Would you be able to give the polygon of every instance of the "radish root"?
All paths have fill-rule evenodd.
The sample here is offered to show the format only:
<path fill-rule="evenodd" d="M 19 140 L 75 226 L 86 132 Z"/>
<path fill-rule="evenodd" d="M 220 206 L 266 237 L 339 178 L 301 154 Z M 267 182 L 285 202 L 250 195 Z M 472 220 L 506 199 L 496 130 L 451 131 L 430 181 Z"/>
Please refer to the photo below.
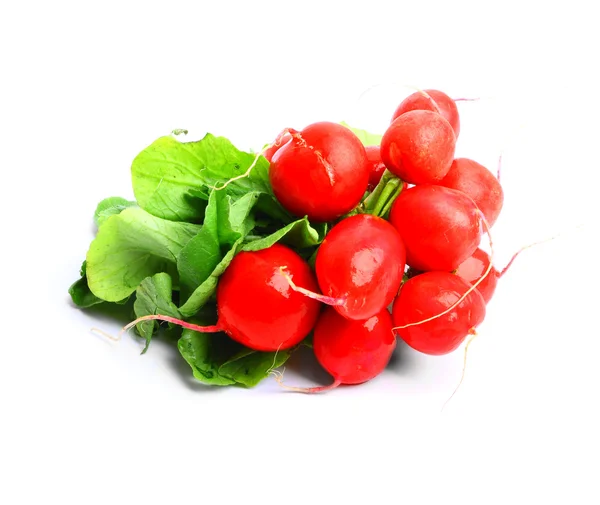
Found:
<path fill-rule="evenodd" d="M 305 288 L 296 285 L 287 271 L 287 267 L 282 265 L 279 269 L 280 274 L 286 279 L 289 285 L 293 291 L 300 293 L 310 298 L 331 306 L 343 306 L 347 301 L 345 297 L 336 298 L 313 292 Z"/>
<path fill-rule="evenodd" d="M 152 314 L 150 315 L 142 316 L 124 326 L 119 333 L 119 338 L 131 328 L 141 322 L 149 320 L 156 320 L 168 322 L 175 324 L 187 329 L 205 333 L 210 333 L 222 331 L 224 330 L 219 324 L 210 326 L 202 326 L 187 322 L 170 316 L 157 314 Z"/>
<path fill-rule="evenodd" d="M 330 385 L 307 388 L 295 387 L 284 384 L 283 379 L 283 373 L 274 370 L 272 374 L 280 387 L 289 391 L 291 391 L 308 394 L 312 394 L 325 392 L 336 388 L 341 385 L 341 381 L 339 379 L 335 379 Z"/>
<path fill-rule="evenodd" d="M 469 337 L 467 341 L 464 349 L 463 362 L 463 366 L 460 379 L 456 387 L 448 399 L 447 399 L 442 407 L 441 411 L 443 411 L 446 406 L 455 395 L 462 384 L 465 376 L 467 363 L 468 349 L 473 340 L 479 335 L 473 327 L 469 332 Z"/>
<path fill-rule="evenodd" d="M 280 374 L 282 373 L 276 370 L 275 371 L 275 366 L 277 358 L 277 356 L 281 348 L 281 346 L 284 343 L 280 343 L 280 344 L 275 352 L 272 365 L 270 367 L 267 371 L 267 375 L 272 375 Z"/>
<path fill-rule="evenodd" d="M 98 328 L 94 327 L 90 329 L 90 332 L 96 335 L 99 335 L 105 338 L 114 342 L 117 342 L 121 340 L 121 336 L 119 333 L 119 336 L 115 337 L 112 335 Z"/>
<path fill-rule="evenodd" d="M 497 172 L 496 177 L 499 183 L 500 181 L 501 174 L 502 158 L 502 152 L 499 156 L 497 167 Z"/>
<path fill-rule="evenodd" d="M 293 136 L 297 133 L 294 129 L 286 128 L 280 133 L 272 144 L 268 144 L 263 147 L 256 155 L 253 161 L 246 171 L 242 174 L 232 178 L 227 181 L 223 183 L 218 183 L 214 186 L 208 186 L 209 188 L 217 191 L 225 189 L 228 185 L 238 180 L 249 177 L 253 169 L 256 165 L 263 154 L 271 147 L 280 145 L 285 134 L 289 133 Z"/>

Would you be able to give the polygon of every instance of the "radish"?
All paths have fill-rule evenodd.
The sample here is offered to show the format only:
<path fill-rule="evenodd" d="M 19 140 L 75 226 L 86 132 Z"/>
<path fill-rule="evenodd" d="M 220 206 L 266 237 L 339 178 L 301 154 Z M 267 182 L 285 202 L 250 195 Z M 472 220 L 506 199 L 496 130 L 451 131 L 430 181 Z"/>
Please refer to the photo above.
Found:
<path fill-rule="evenodd" d="M 386 168 L 384 164 L 381 159 L 380 148 L 377 144 L 372 146 L 366 146 L 365 148 L 367 160 L 367 163 L 369 167 L 369 178 L 368 189 L 373 190 L 377 185 L 381 179 L 382 175 Z"/>
<path fill-rule="evenodd" d="M 443 179 L 449 171 L 454 156 L 456 139 L 450 123 L 439 114 L 425 110 L 413 110 L 405 113 L 398 117 L 388 128 L 384 134 L 380 146 L 381 158 L 387 168 L 401 179 L 412 184 L 420 184 L 435 183 Z"/>
<path fill-rule="evenodd" d="M 309 265 L 296 253 L 284 245 L 276 244 L 266 249 L 250 252 L 240 252 L 232 261 L 219 280 L 216 294 L 218 318 L 217 324 L 213 326 L 200 326 L 164 315 L 150 315 L 141 317 L 125 326 L 124 331 L 144 320 L 161 320 L 174 323 L 186 328 L 201 332 L 224 332 L 234 340 L 254 350 L 261 351 L 274 351 L 287 349 L 296 345 L 313 329 L 320 311 L 320 303 L 293 291 L 286 280 L 280 274 L 280 268 L 285 267 L 290 278 L 298 285 L 311 290 L 317 289 L 317 284 Z"/>
<path fill-rule="evenodd" d="M 385 309 L 366 320 L 349 320 L 343 317 L 331 307 L 327 307 L 322 313 L 317 322 L 314 330 L 313 347 L 316 359 L 327 372 L 333 376 L 334 380 L 332 384 L 327 386 L 310 388 L 297 388 L 284 385 L 281 381 L 281 375 L 277 381 L 285 388 L 299 392 L 314 393 L 330 390 L 342 384 L 359 384 L 371 380 L 382 372 L 388 363 L 396 346 L 396 341 L 392 329 L 392 319 L 390 313 Z"/>
<path fill-rule="evenodd" d="M 432 89 L 426 89 L 428 90 L 418 91 L 405 98 L 397 108 L 393 115 L 392 122 L 401 115 L 409 111 L 416 110 L 424 110 L 436 112 L 442 115 L 448 121 L 457 137 L 459 136 L 460 128 L 460 124 L 458 110 L 455 101 L 447 95 L 441 91 Z M 464 99 L 458 99 L 459 101 Z"/>
<path fill-rule="evenodd" d="M 398 231 L 405 245 L 407 263 L 413 268 L 420 271 L 453 271 L 464 261 L 475 252 L 481 240 L 482 234 L 482 214 L 471 198 L 459 191 L 435 185 L 423 185 L 403 190 L 392 206 L 390 213 L 390 222 Z"/>
<path fill-rule="evenodd" d="M 411 347 L 426 354 L 437 355 L 446 354 L 456 349 L 464 340 L 484 319 L 486 311 L 485 302 L 481 294 L 462 278 L 449 272 L 436 272 L 423 273 L 412 278 L 404 283 L 393 305 L 392 313 L 395 331 Z M 471 289 L 463 300 L 454 307 L 451 307 L 457 302 Z"/>
<path fill-rule="evenodd" d="M 495 291 L 500 274 L 493 266 L 488 274 L 484 276 L 490 264 L 490 259 L 489 254 L 478 247 L 473 254 L 458 266 L 455 273 L 460 277 L 471 284 L 478 282 L 483 276 L 483 278 L 476 288 L 482 296 L 486 304 L 490 301 Z"/>
<path fill-rule="evenodd" d="M 275 152 L 289 142 L 292 138 L 290 133 L 285 130 L 280 133 L 272 144 L 264 151 L 263 156 L 270 162 Z"/>
<path fill-rule="evenodd" d="M 494 224 L 498 217 L 503 205 L 504 196 L 502 188 L 498 179 L 484 166 L 468 158 L 456 158 L 452 163 L 450 169 L 446 175 L 439 183 L 439 185 L 454 189 L 461 191 L 471 197 L 483 213 L 490 227 Z"/>
<path fill-rule="evenodd" d="M 274 153 L 270 163 L 269 176 L 274 193 L 279 202 L 292 214 L 319 222 L 331 221 L 347 213 L 359 203 L 367 188 L 369 177 L 369 170 L 364 146 L 358 137 L 349 129 L 339 124 L 328 122 L 318 122 L 310 125 L 299 132 L 288 128 L 292 139 Z"/>
<path fill-rule="evenodd" d="M 341 221 L 332 228 L 318 249 L 315 266 L 318 283 L 323 295 L 297 287 L 293 281 L 288 280 L 292 288 L 333 307 L 344 317 L 355 320 L 365 320 L 377 314 L 391 303 L 396 296 L 402 280 L 405 266 L 405 248 L 397 231 L 384 219 L 368 214 L 357 214 Z"/>

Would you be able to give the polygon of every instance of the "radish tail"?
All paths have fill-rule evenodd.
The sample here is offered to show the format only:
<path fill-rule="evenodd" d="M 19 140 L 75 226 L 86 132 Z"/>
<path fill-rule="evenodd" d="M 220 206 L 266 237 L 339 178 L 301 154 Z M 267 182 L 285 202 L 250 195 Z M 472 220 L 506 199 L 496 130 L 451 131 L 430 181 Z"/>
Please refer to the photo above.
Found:
<path fill-rule="evenodd" d="M 120 336 L 134 326 L 141 322 L 149 320 L 157 320 L 169 322 L 180 326 L 187 329 L 205 333 L 212 333 L 222 331 L 224 330 L 219 324 L 211 326 L 201 326 L 191 323 L 169 316 L 157 314 L 153 314 L 140 317 L 123 327 L 119 335 Z"/>
<path fill-rule="evenodd" d="M 292 290 L 302 294 L 310 298 L 321 302 L 327 305 L 334 306 L 343 306 L 346 302 L 346 298 L 340 297 L 341 298 L 336 298 L 313 292 L 307 289 L 296 285 L 292 279 L 292 277 L 286 272 L 287 268 L 284 266 L 279 269 L 282 276 L 284 276 L 290 286 Z"/>

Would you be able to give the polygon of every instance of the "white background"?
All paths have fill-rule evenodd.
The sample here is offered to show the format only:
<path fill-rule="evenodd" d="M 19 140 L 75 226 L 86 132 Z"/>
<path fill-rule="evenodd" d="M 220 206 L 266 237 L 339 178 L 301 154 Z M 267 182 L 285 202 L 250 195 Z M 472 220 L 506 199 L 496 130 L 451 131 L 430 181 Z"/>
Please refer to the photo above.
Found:
<path fill-rule="evenodd" d="M 9 2 L 0 7 L 0 89 L 2 268 L 1 285 L 3 328 L 0 344 L 0 503 L 43 503 L 317 503 L 540 503 L 551 496 L 561 503 L 597 503 L 599 366 L 597 208 L 599 115 L 597 57 L 600 42 L 590 2 L 325 2 L 284 2 Z M 74 309 L 66 296 L 93 235 L 92 215 L 98 201 L 107 196 L 132 197 L 128 170 L 133 157 L 156 138 L 176 128 L 188 128 L 192 140 L 208 131 L 228 137 L 241 148 L 259 148 L 287 125 L 297 128 L 318 120 L 346 121 L 381 132 L 398 102 L 411 91 L 400 84 L 442 89 L 452 96 L 483 97 L 479 102 L 460 104 L 462 130 L 457 152 L 493 167 L 500 152 L 504 153 L 505 208 L 493 231 L 499 267 L 522 245 L 560 233 L 560 238 L 525 252 L 501 283 L 471 351 L 464 385 L 440 415 L 440 409 L 461 376 L 462 353 L 436 358 L 419 356 L 400 345 L 398 358 L 382 376 L 368 384 L 313 397 L 284 393 L 270 380 L 254 390 L 201 388 L 188 379 L 191 375 L 173 350 L 154 342 L 146 356 L 139 357 L 140 343 L 129 336 L 115 345 L 90 333 L 94 326 L 116 334 L 119 323 Z M 292 366 L 285 380 L 305 385 L 327 380 L 322 374 L 296 375 Z"/>

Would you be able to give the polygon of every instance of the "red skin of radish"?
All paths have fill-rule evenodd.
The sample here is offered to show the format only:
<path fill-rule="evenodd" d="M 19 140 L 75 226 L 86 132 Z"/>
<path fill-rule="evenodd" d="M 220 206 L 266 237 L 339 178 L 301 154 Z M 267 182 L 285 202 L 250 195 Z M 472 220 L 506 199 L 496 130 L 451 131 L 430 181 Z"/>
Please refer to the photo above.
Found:
<path fill-rule="evenodd" d="M 498 217 L 503 206 L 504 196 L 502 188 L 496 177 L 485 167 L 475 161 L 465 158 L 456 158 L 452 163 L 451 168 L 443 179 L 439 183 L 440 185 L 461 191 L 470 196 L 483 213 L 490 227 L 494 224 Z"/>
<path fill-rule="evenodd" d="M 316 280 L 309 266 L 297 253 L 283 245 L 276 244 L 268 248 L 253 252 L 240 252 L 233 260 L 219 280 L 217 291 L 218 326 L 233 339 L 252 349 L 260 351 L 274 351 L 286 349 L 297 345 L 313 329 L 320 311 L 320 303 L 292 290 L 288 282 L 281 274 L 280 268 L 285 266 L 289 275 L 297 285 L 312 290 L 318 289 Z"/>
<path fill-rule="evenodd" d="M 454 156 L 456 139 L 450 123 L 439 114 L 425 110 L 413 110 L 405 113 L 398 117 L 388 128 L 384 134 L 380 146 L 381 158 L 387 168 L 401 179 L 412 184 L 433 184 L 443 179 L 450 169 Z"/>
<path fill-rule="evenodd" d="M 400 288 L 405 266 L 405 249 L 401 237 L 390 223 L 381 218 L 367 214 L 358 214 L 345 219 L 336 224 L 326 236 L 317 253 L 315 267 L 319 285 L 324 295 L 345 300 L 343 305 L 335 306 L 335 310 L 348 319 L 365 320 L 375 315 L 392 302 Z"/>
<path fill-rule="evenodd" d="M 432 89 L 428 89 L 423 91 L 428 94 L 436 103 L 442 116 L 449 122 L 457 138 L 460 132 L 460 123 L 458 111 L 455 101 L 447 95 L 441 91 Z M 419 92 L 415 92 L 406 98 L 398 107 L 393 115 L 392 122 L 401 115 L 412 110 L 425 110 L 438 112 L 434 104 L 432 104 L 431 100 Z"/>
<path fill-rule="evenodd" d="M 263 156 L 270 162 L 274 154 L 274 153 L 290 141 L 292 137 L 290 133 L 286 133 L 282 135 L 279 135 L 272 145 L 264 151 Z"/>
<path fill-rule="evenodd" d="M 403 190 L 391 207 L 390 222 L 397 229 L 405 244 L 407 263 L 413 268 L 420 271 L 429 271 L 436 270 L 449 272 L 454 270 L 464 261 L 475 252 L 481 240 L 482 234 L 482 224 L 480 211 L 472 200 L 462 192 L 436 185 L 423 185 Z"/>
<path fill-rule="evenodd" d="M 392 329 L 392 319 L 390 313 L 385 309 L 365 321 L 349 320 L 343 317 L 331 307 L 327 307 L 322 313 L 318 320 L 314 330 L 313 347 L 316 358 L 324 369 L 342 384 L 360 384 L 372 379 L 381 373 L 387 365 L 396 346 L 396 341 Z"/>
<path fill-rule="evenodd" d="M 358 137 L 346 127 L 332 122 L 318 122 L 310 125 L 300 132 L 291 132 L 293 139 L 275 152 L 270 163 L 269 177 L 275 196 L 288 211 L 297 216 L 306 216 L 310 219 L 319 222 L 331 221 L 349 212 L 359 203 L 367 188 L 369 177 L 369 169 L 364 146 Z"/>
<path fill-rule="evenodd" d="M 369 171 L 370 175 L 369 178 L 368 189 L 371 190 L 377 186 L 380 181 L 383 174 L 386 168 L 384 164 L 381 159 L 380 150 L 380 146 L 374 145 L 376 146 L 366 146 L 365 148 L 367 159 L 367 163 L 369 166 Z"/>
<path fill-rule="evenodd" d="M 478 248 L 473 255 L 460 264 L 455 273 L 460 277 L 473 285 L 484 275 L 490 263 L 490 258 L 488 253 Z M 499 271 L 492 267 L 488 274 L 476 288 L 482 296 L 486 304 L 490 301 L 495 291 L 499 279 L 501 275 Z"/>
<path fill-rule="evenodd" d="M 485 301 L 479 292 L 475 289 L 456 307 L 446 314 L 428 322 L 396 330 L 398 336 L 414 349 L 423 353 L 433 355 L 443 355 L 451 352 L 459 346 L 470 332 L 484 320 L 486 309 Z M 395 327 L 418 322 L 443 312 L 451 306 L 473 286 L 457 275 L 446 272 L 428 272 L 415 276 L 404 283 L 398 297 L 394 303 L 392 312 L 393 322 Z"/>

